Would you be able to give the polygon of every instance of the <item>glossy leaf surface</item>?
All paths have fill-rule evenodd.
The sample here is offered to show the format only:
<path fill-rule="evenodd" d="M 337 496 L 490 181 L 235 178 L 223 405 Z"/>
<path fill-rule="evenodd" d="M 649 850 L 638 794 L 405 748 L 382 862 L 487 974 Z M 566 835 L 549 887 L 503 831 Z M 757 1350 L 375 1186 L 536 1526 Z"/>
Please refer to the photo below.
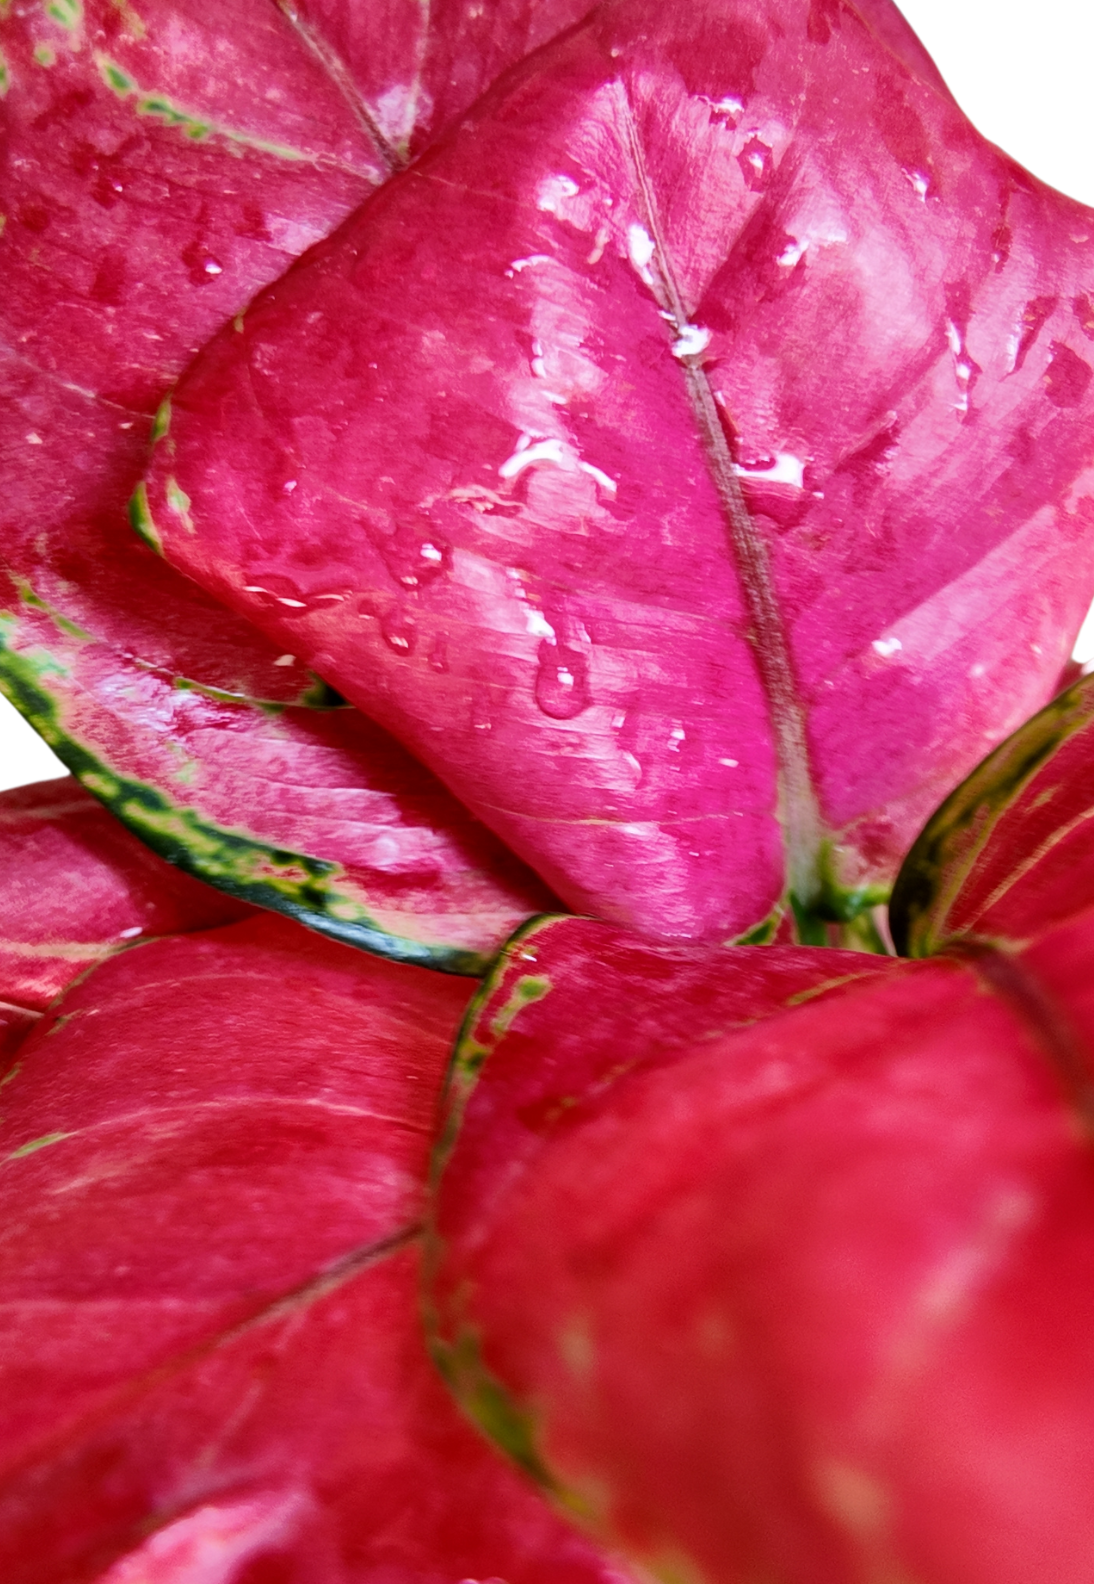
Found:
<path fill-rule="evenodd" d="M 0 792 L 0 1000 L 40 1011 L 70 982 L 98 961 L 139 939 L 205 929 L 240 918 L 249 911 L 246 906 L 200 884 L 162 861 L 121 827 L 92 796 L 70 779 L 61 778 Z"/>
<path fill-rule="evenodd" d="M 899 949 L 911 956 L 925 956 L 966 937 L 1021 943 L 1094 903 L 1094 678 L 1086 678 L 1065 691 L 992 753 L 935 813 L 908 854 L 893 892 L 890 920 Z"/>
<path fill-rule="evenodd" d="M 269 1576 L 284 1584 L 431 1584 L 442 1578 L 503 1576 L 514 1583 L 622 1584 L 621 1576 L 564 1527 L 458 1416 L 426 1358 L 417 1317 L 416 1241 L 438 1085 L 468 990 L 454 980 L 355 953 L 267 917 L 208 934 L 149 944 L 103 965 L 71 991 L 23 1049 L 21 1066 L 4 1090 L 0 1283 L 5 1341 L 0 1353 L 0 1559 L 10 1583 L 235 1584 Z"/>
<path fill-rule="evenodd" d="M 479 24 L 466 4 L 420 13 L 422 32 L 399 32 L 382 6 L 319 5 L 309 17 L 265 0 L 143 0 L 33 5 L 19 0 L 0 15 L 0 109 L 7 153 L 0 182 L 0 269 L 5 285 L 0 308 L 0 610 L 6 616 L 2 684 L 19 703 L 18 656 L 46 641 L 37 680 L 52 708 L 66 712 L 68 681 L 52 682 L 75 634 L 100 646 L 89 709 L 109 714 L 119 728 L 95 743 L 111 777 L 139 781 L 148 767 L 126 749 L 143 741 L 147 693 L 178 678 L 249 700 L 300 705 L 321 701 L 324 689 L 304 665 L 172 571 L 128 530 L 127 513 L 162 394 L 198 347 L 303 250 L 327 233 L 405 158 L 384 130 L 385 117 L 411 114 L 419 141 L 461 110 L 490 74 L 580 14 L 570 0 L 535 6 L 512 0 Z M 246 742 L 264 742 L 267 720 L 254 708 L 241 729 L 206 718 L 203 735 L 175 743 L 181 769 L 198 766 L 196 798 L 217 778 L 217 759 L 243 760 Z M 288 833 L 276 841 L 321 870 L 345 864 L 346 841 L 309 849 L 307 841 L 331 834 L 322 781 L 310 792 L 298 777 Z M 459 54 L 465 67 L 441 106 L 422 63 Z M 231 845 L 239 820 L 222 821 L 231 788 L 197 810 L 217 843 Z M 422 945 L 468 946 L 467 929 L 446 937 L 427 921 Z M 352 792 L 365 802 L 382 764 L 367 767 Z M 260 751 L 248 768 L 252 791 L 269 766 Z M 375 67 L 372 98 L 353 82 L 367 75 Z M 341 59 L 338 40 L 349 31 L 352 60 Z M 502 939 L 521 910 L 494 933 Z"/>
<path fill-rule="evenodd" d="M 913 1579 L 925 1584 L 1049 1584 L 1082 1576 L 1094 1537 L 1093 1375 L 1089 1339 L 1094 1318 L 1094 1181 L 1090 1168 L 1094 1052 L 1094 914 L 1087 912 L 1018 957 L 987 951 L 972 959 L 901 965 L 740 1030 L 708 1037 L 709 1022 L 694 1013 L 695 1044 L 679 1043 L 655 983 L 647 1038 L 666 1022 L 672 1047 L 631 1068 L 640 986 L 622 973 L 580 1046 L 589 1008 L 582 978 L 553 974 L 550 991 L 497 1024 L 465 1122 L 440 1188 L 440 1328 L 469 1403 L 504 1401 L 516 1451 L 583 1514 L 661 1576 L 733 1584 L 764 1577 L 786 1584 L 855 1584 L 865 1578 Z M 480 1168 L 490 1143 L 536 1131 L 520 1171 L 487 1178 Z M 540 1077 L 557 1059 L 567 1069 L 550 1118 Z"/>
<path fill-rule="evenodd" d="M 900 30 L 896 56 L 850 4 L 709 0 L 685 8 L 619 0 L 504 78 L 467 121 L 270 290 L 202 355 L 175 393 L 147 502 L 168 557 L 307 661 L 414 750 L 573 906 L 661 935 L 721 941 L 754 928 L 791 893 L 808 922 L 850 914 L 885 890 L 916 827 L 945 790 L 1049 693 L 1089 599 L 1094 560 L 1090 499 L 1094 386 L 1084 302 L 1094 266 L 1094 216 L 1031 179 L 975 134 Z"/>
<path fill-rule="evenodd" d="M 107 807 L 157 853 L 236 899 L 282 912 L 327 935 L 368 950 L 452 972 L 479 974 L 519 922 L 555 903 L 548 890 L 417 761 L 355 710 L 259 706 L 172 680 L 144 667 L 119 677 L 114 650 L 67 630 L 47 614 L 31 610 L 10 632 L 0 671 L 10 694 L 64 762 Z M 205 903 L 210 923 L 217 917 L 215 900 Z"/>

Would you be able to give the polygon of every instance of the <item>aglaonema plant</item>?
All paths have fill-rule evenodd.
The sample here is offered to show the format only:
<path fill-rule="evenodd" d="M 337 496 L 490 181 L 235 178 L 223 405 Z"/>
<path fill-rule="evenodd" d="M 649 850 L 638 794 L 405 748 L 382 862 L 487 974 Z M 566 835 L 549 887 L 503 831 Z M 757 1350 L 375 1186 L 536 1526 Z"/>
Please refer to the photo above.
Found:
<path fill-rule="evenodd" d="M 76 777 L 0 799 L 0 1402 L 0 1572 L 13 1584 L 667 1584 L 1080 1584 L 1090 1570 L 1093 1036 L 1088 995 L 1094 862 L 1090 684 L 1054 695 L 1094 585 L 1094 214 L 1032 178 L 971 129 L 900 14 L 883 0 L 502 0 L 405 7 L 337 0 L 14 0 L 0 11 L 0 458 L 0 683 Z"/>

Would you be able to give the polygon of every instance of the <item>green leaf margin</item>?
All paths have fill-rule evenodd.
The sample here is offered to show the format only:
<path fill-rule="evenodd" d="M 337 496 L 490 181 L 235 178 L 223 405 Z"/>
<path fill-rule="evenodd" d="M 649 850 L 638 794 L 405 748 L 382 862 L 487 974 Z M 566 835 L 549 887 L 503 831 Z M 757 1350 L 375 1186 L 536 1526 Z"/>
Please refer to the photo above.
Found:
<path fill-rule="evenodd" d="M 431 945 L 385 931 L 357 902 L 339 889 L 337 879 L 345 871 L 335 862 L 273 846 L 208 821 L 194 809 L 178 804 L 150 785 L 118 773 L 62 728 L 56 703 L 43 684 L 43 676 L 60 667 L 45 654 L 38 664 L 5 645 L 0 631 L 0 690 L 29 722 L 78 781 L 149 848 L 175 866 L 227 894 L 258 907 L 280 913 L 337 942 L 396 961 L 461 976 L 481 978 L 494 956 L 455 946 Z"/>
<path fill-rule="evenodd" d="M 1082 679 L 1056 697 L 987 756 L 946 799 L 928 821 L 908 853 L 893 888 L 889 915 L 892 938 L 899 954 L 917 959 L 933 955 L 962 934 L 947 931 L 949 914 L 1000 820 L 1034 777 L 1071 737 L 1094 721 L 1094 676 Z"/>

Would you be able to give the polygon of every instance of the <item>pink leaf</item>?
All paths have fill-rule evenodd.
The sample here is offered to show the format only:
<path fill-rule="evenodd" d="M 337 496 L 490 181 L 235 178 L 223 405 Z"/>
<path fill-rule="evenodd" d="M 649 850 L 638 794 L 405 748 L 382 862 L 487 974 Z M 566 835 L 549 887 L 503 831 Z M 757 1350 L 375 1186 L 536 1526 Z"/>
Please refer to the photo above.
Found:
<path fill-rule="evenodd" d="M 30 711 L 42 731 L 71 704 L 58 657 L 84 639 L 98 648 L 90 709 L 118 724 L 93 744 L 109 775 L 130 780 L 144 773 L 124 752 L 141 737 L 148 690 L 177 680 L 233 695 L 241 730 L 207 720 L 204 737 L 174 743 L 203 786 L 216 777 L 216 759 L 243 757 L 245 740 L 262 741 L 269 725 L 265 706 L 323 703 L 329 691 L 302 663 L 173 572 L 127 530 L 126 507 L 140 473 L 156 406 L 191 354 L 300 252 L 325 235 L 406 157 L 381 128 L 401 82 L 417 142 L 435 133 L 503 66 L 582 14 L 574 0 L 508 0 L 484 22 L 474 7 L 458 3 L 415 14 L 415 28 L 394 38 L 383 8 L 326 3 L 306 14 L 258 0 L 150 0 L 33 5 L 19 1 L 0 18 L 2 102 L 7 159 L 1 181 L 0 452 L 6 488 L 0 535 L 0 683 L 28 708 L 20 661 L 45 638 L 35 685 L 48 707 Z M 283 845 L 321 866 L 345 864 L 346 842 L 308 850 L 307 841 L 327 836 L 319 789 L 299 783 L 294 820 L 282 804 Z M 425 943 L 464 948 L 482 925 L 457 917 L 448 934 L 440 915 L 463 904 L 434 897 L 424 905 Z M 505 900 L 485 936 L 493 946 L 528 909 Z M 384 775 L 385 747 L 354 789 L 366 801 L 374 778 Z M 229 789 L 222 785 L 218 811 L 208 799 L 197 811 L 208 827 L 222 820 Z M 437 76 L 452 55 L 464 63 L 442 92 Z M 253 787 L 265 769 L 259 754 L 248 768 Z M 400 864 L 415 865 L 413 834 Z M 329 728 L 300 724 L 302 740 Z M 231 840 L 235 819 L 217 837 Z"/>
<path fill-rule="evenodd" d="M 791 896 L 810 929 L 883 892 L 919 822 L 947 788 L 1048 695 L 1088 601 L 1094 570 L 1089 499 L 1093 402 L 1088 344 L 1072 305 L 1094 266 L 1094 215 L 1033 180 L 975 134 L 886 9 L 767 0 L 710 0 L 685 8 L 628 0 L 606 7 L 503 79 L 460 126 L 265 294 L 203 353 L 177 390 L 148 491 L 151 514 L 169 559 L 306 660 L 417 753 L 572 905 L 665 936 L 721 940 L 749 931 Z"/>
<path fill-rule="evenodd" d="M 889 968 L 749 1027 L 717 1032 L 690 992 L 686 1018 L 675 1018 L 655 960 L 644 996 L 634 950 L 629 972 L 554 960 L 550 947 L 523 971 L 551 978 L 549 992 L 490 1022 L 489 1048 L 441 1183 L 437 1231 L 439 1328 L 468 1405 L 501 1400 L 525 1433 L 524 1455 L 599 1535 L 611 1537 L 653 1574 L 743 1582 L 913 1578 L 926 1584 L 1048 1584 L 1082 1576 L 1094 1538 L 1094 1378 L 1089 1341 L 1094 1317 L 1094 1190 L 1089 1161 L 1094 1105 L 1094 913 L 1087 911 L 1019 955 L 992 951 Z M 522 1139 L 516 1169 L 482 1170 L 492 1142 L 513 1154 L 512 1139 Z M 594 1020 L 589 1020 L 588 974 L 599 980 Z"/>
<path fill-rule="evenodd" d="M 246 906 L 193 881 L 152 854 L 112 819 L 95 799 L 70 779 L 57 779 L 0 793 L 0 891 L 4 898 L 0 944 L 0 999 L 42 1011 L 62 989 L 96 962 L 138 940 L 212 927 L 240 918 L 249 911 Z"/>
<path fill-rule="evenodd" d="M 31 606 L 9 642 L 0 667 L 22 708 L 66 763 L 110 810 L 158 854 L 241 902 L 278 910 L 319 931 L 364 949 L 452 972 L 479 975 L 518 922 L 557 903 L 544 886 L 426 770 L 384 732 L 351 709 L 273 708 L 218 694 L 138 665 L 119 672 L 117 653 Z M 238 915 L 238 910 L 209 895 L 201 923 Z"/>
<path fill-rule="evenodd" d="M 387 171 L 343 96 L 274 7 L 249 0 L 158 0 L 124 11 L 104 0 L 85 6 L 16 5 L 0 25 L 9 86 L 2 105 L 8 149 L 1 196 L 7 220 L 0 242 L 5 291 L 0 313 L 0 440 L 8 482 L 1 545 L 3 564 L 39 598 L 120 651 L 208 684 L 276 699 L 297 698 L 309 681 L 302 667 L 275 668 L 276 652 L 163 567 L 124 530 L 124 512 L 163 390 L 203 341 L 305 248 L 345 216 Z"/>
<path fill-rule="evenodd" d="M 457 981 L 351 952 L 265 917 L 213 933 L 151 943 L 104 964 L 72 990 L 22 1050 L 22 1067 L 4 1089 L 0 1311 L 6 1336 L 0 1355 L 0 1570 L 14 1584 L 101 1579 L 104 1584 L 242 1584 L 262 1576 L 310 1584 L 504 1577 L 512 1584 L 627 1584 L 622 1574 L 564 1527 L 457 1415 L 426 1357 L 417 1321 L 417 1240 L 437 1090 L 468 990 Z"/>
<path fill-rule="evenodd" d="M 32 1009 L 4 1001 L 0 1001 L 0 1067 L 6 1070 L 19 1047 L 38 1022 L 41 1014 Z"/>
<path fill-rule="evenodd" d="M 1021 944 L 1094 903 L 1094 679 L 1085 679 L 1068 689 L 994 751 L 932 816 L 906 858 L 894 889 L 891 913 L 893 932 L 902 952 L 923 957 L 966 937 Z"/>

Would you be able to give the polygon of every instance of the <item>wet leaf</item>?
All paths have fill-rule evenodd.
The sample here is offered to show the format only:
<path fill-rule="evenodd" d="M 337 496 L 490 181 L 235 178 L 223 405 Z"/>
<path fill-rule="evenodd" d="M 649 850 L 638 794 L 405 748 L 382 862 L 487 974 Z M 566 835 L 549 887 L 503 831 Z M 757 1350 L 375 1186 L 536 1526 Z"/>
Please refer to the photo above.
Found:
<path fill-rule="evenodd" d="M 442 128 L 498 69 L 580 15 L 572 0 L 531 7 L 526 0 L 507 0 L 483 21 L 480 7 L 456 3 L 415 15 L 422 27 L 399 32 L 386 9 L 327 3 L 299 11 L 262 0 L 75 0 L 46 5 L 17 0 L 0 14 L 0 106 L 7 153 L 0 185 L 0 465 L 6 484 L 0 535 L 0 604 L 9 654 L 41 642 L 44 615 L 63 636 L 45 656 L 56 663 L 74 635 L 101 646 L 96 705 L 123 723 L 111 742 L 96 745 L 112 777 L 140 778 L 141 766 L 124 758 L 127 700 L 141 713 L 149 670 L 232 695 L 261 705 L 326 703 L 329 692 L 305 664 L 179 577 L 130 531 L 126 516 L 164 391 L 203 342 L 302 251 L 331 230 L 406 157 L 384 129 L 390 116 L 410 114 L 418 142 Z M 324 820 L 319 787 L 309 802 L 299 782 L 299 815 L 287 845 L 298 852 Z M 252 707 L 248 727 L 219 749 L 228 756 L 263 736 L 264 715 Z M 341 864 L 345 843 L 304 854 L 319 867 Z M 464 65 L 442 94 L 434 78 L 453 51 Z M 218 730 L 207 722 L 205 780 L 212 779 Z M 67 707 L 47 668 L 39 683 L 55 708 Z M 204 753 L 191 741 L 175 745 L 188 764 Z M 206 828 L 218 824 L 211 804 L 200 811 Z M 149 531 L 137 503 L 135 525 Z M 136 717 L 127 736 L 141 738 Z M 217 838 L 232 839 L 234 821 Z"/>
<path fill-rule="evenodd" d="M 66 630 L 47 614 L 30 610 L 0 653 L 0 681 L 61 759 L 114 815 L 155 852 L 238 901 L 279 911 L 323 933 L 366 950 L 450 972 L 479 975 L 518 922 L 557 903 L 544 886 L 427 771 L 391 738 L 353 710 L 257 706 L 139 666 L 119 678 L 114 650 Z M 232 915 L 232 908 L 210 894 L 201 923 Z"/>
<path fill-rule="evenodd" d="M 403 164 L 449 128 L 505 69 L 577 22 L 592 8 L 594 0 L 514 0 L 434 0 L 429 6 L 406 6 L 398 0 L 377 0 L 365 8 L 342 0 L 276 0 L 338 81 L 344 82 L 360 106 L 362 116 L 393 167 Z"/>
<path fill-rule="evenodd" d="M 624 1575 L 567 1530 L 460 1418 L 427 1360 L 417 1318 L 416 1268 L 423 1181 L 443 1063 L 468 994 L 458 981 L 358 954 L 266 917 L 220 931 L 148 944 L 103 965 L 70 991 L 21 1051 L 22 1065 L 3 1090 L 0 1401 L 0 1559 L 10 1584 L 88 1581 L 240 1584 L 260 1577 L 309 1584 L 503 1577 L 515 1584 L 625 1584 Z"/>
<path fill-rule="evenodd" d="M 621 0 L 532 57 L 492 89 L 454 135 L 434 146 L 209 345 L 175 391 L 146 501 L 167 558 L 295 652 L 408 745 L 574 907 L 664 936 L 726 941 L 793 904 L 804 940 L 882 899 L 911 837 L 943 793 L 1051 692 L 1094 584 L 1091 485 L 1094 373 L 1079 301 L 1094 268 L 1094 221 L 1087 210 L 1036 182 L 972 131 L 903 27 L 883 7 L 782 0 L 710 0 L 684 8 Z"/>
<path fill-rule="evenodd" d="M 719 1032 L 693 990 L 677 1020 L 655 964 L 648 998 L 624 965 L 559 970 L 547 951 L 522 970 L 551 978 L 550 992 L 488 1022 L 483 1061 L 440 1187 L 435 1290 L 442 1355 L 466 1401 L 573 1512 L 661 1578 L 697 1580 L 914 1578 L 921 1584 L 1039 1584 L 1081 1576 L 1094 1536 L 1094 1382 L 1089 1339 L 1094 1317 L 1094 990 L 1094 913 L 1086 912 L 1018 955 L 989 949 L 919 964 L 895 964 L 748 1026 Z M 493 1144 L 518 1163 L 489 1174 L 483 1165 Z M 597 973 L 597 1016 L 589 1023 L 588 973 Z"/>

